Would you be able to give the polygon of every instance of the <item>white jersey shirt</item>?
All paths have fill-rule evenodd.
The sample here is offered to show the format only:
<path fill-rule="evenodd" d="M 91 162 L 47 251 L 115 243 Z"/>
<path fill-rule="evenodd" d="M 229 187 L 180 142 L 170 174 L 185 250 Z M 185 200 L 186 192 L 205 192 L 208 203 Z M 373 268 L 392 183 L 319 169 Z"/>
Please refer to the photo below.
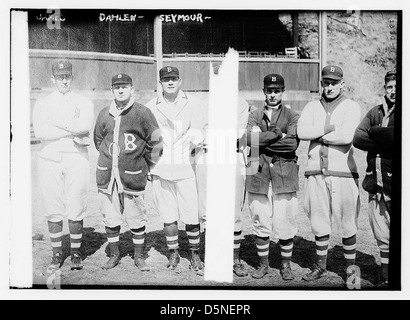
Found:
<path fill-rule="evenodd" d="M 33 112 L 33 124 L 35 136 L 42 141 L 40 153 L 41 157 L 57 161 L 61 161 L 61 153 L 66 152 L 86 152 L 89 150 L 84 146 L 80 146 L 73 141 L 74 137 L 80 135 L 89 133 L 92 128 L 94 117 L 94 111 L 93 104 L 90 99 L 73 92 L 62 94 L 55 90 L 54 92 L 36 102 Z"/>
<path fill-rule="evenodd" d="M 175 103 L 169 103 L 164 99 L 163 95 L 158 96 L 147 103 L 146 105 L 153 113 L 158 123 L 163 139 L 163 154 L 156 166 L 152 169 L 151 173 L 167 180 L 173 181 L 183 179 L 194 178 L 194 172 L 191 163 L 191 150 L 203 141 L 202 109 L 199 101 L 187 96 L 185 92 L 180 91 L 176 99 Z"/>

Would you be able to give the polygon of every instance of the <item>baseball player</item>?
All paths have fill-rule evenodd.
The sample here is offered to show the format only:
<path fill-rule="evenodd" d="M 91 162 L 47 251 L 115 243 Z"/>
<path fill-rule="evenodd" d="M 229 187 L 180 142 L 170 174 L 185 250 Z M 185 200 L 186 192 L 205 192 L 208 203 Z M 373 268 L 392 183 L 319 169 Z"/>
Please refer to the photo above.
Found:
<path fill-rule="evenodd" d="M 44 206 L 51 241 L 53 256 L 49 270 L 56 270 L 60 268 L 63 261 L 62 252 L 62 242 L 63 220 L 67 217 L 70 236 L 71 260 L 71 270 L 78 270 L 83 268 L 81 253 L 81 249 L 83 226 L 83 220 L 86 213 L 90 177 L 88 152 L 89 140 L 89 133 L 92 128 L 94 116 L 93 102 L 89 99 L 71 91 L 71 85 L 73 80 L 72 65 L 69 61 L 61 60 L 52 64 L 52 72 L 51 79 L 55 89 L 51 94 L 37 101 L 33 111 L 33 123 L 35 136 L 41 140 L 41 147 L 38 160 L 39 187 Z"/>
<path fill-rule="evenodd" d="M 191 151 L 203 141 L 201 108 L 199 104 L 180 89 L 181 81 L 178 68 L 171 66 L 165 66 L 159 70 L 160 83 L 162 87 L 162 94 L 148 102 L 146 106 L 152 111 L 158 122 L 164 142 L 163 155 L 155 168 L 151 171 L 152 177 L 153 201 L 164 225 L 164 231 L 168 248 L 170 252 L 168 268 L 175 269 L 180 261 L 178 231 L 178 220 L 184 224 L 191 252 L 191 268 L 196 271 L 204 269 L 199 256 L 200 242 L 200 229 L 198 213 L 198 196 L 194 171 L 191 165 Z"/>
<path fill-rule="evenodd" d="M 108 241 L 108 247 L 110 252 L 109 259 L 101 268 L 108 270 L 115 267 L 120 261 L 119 239 L 121 224 L 126 222 L 131 231 L 134 248 L 134 263 L 142 272 L 151 270 L 144 258 L 145 240 L 145 231 L 147 220 L 147 215 L 144 196 L 148 173 L 157 163 L 162 151 L 162 140 L 156 119 L 150 110 L 144 106 L 136 102 L 133 96 L 134 90 L 132 79 L 129 75 L 121 73 L 112 77 L 111 88 L 114 98 L 109 106 L 101 110 L 97 118 L 94 130 L 94 144 L 99 153 L 96 171 L 96 179 L 98 190 L 98 200 L 104 223 Z"/>
<path fill-rule="evenodd" d="M 247 145 L 251 148 L 250 152 L 246 188 L 248 195 L 249 208 L 253 222 L 253 232 L 256 236 L 256 247 L 260 262 L 259 268 L 251 275 L 255 278 L 263 278 L 268 272 L 268 261 L 270 237 L 273 230 L 275 237 L 279 239 L 282 262 L 282 266 L 280 270 L 282 278 L 286 281 L 295 279 L 290 265 L 293 249 L 293 240 L 298 230 L 296 218 L 298 210 L 298 203 L 296 192 L 299 188 L 298 168 L 296 152 L 299 142 L 296 133 L 298 114 L 289 107 L 282 104 L 282 98 L 285 88 L 284 78 L 279 74 L 269 74 L 264 77 L 264 84 L 265 106 L 252 112 L 249 117 L 247 128 Z"/>
<path fill-rule="evenodd" d="M 249 106 L 246 100 L 238 96 L 237 123 L 237 148 L 236 171 L 235 211 L 234 240 L 234 254 L 233 271 L 237 276 L 242 277 L 247 275 L 245 268 L 240 259 L 240 248 L 242 236 L 242 219 L 241 215 L 244 203 L 245 185 L 246 173 L 245 175 L 246 155 L 246 138 L 245 134 L 249 113 Z M 207 158 L 208 146 L 207 148 L 206 137 L 205 140 L 195 159 L 195 171 L 197 182 L 199 210 L 199 214 L 201 229 L 205 234 L 206 230 L 206 200 L 207 194 L 206 190 L 207 182 Z M 207 114 L 204 113 L 206 124 L 207 122 Z"/>
<path fill-rule="evenodd" d="M 380 277 L 381 285 L 388 285 L 389 248 L 390 232 L 391 193 L 392 185 L 391 186 L 394 149 L 394 113 L 396 101 L 396 70 L 387 72 L 384 79 L 385 83 L 384 87 L 385 93 L 384 98 L 381 104 L 371 109 L 362 120 L 355 132 L 353 143 L 355 147 L 368 152 L 367 155 L 367 164 L 366 175 L 362 183 L 363 189 L 369 193 L 369 217 L 370 225 L 380 251 L 381 269 Z"/>
<path fill-rule="evenodd" d="M 309 102 L 303 109 L 298 122 L 297 133 L 300 139 L 310 141 L 307 164 L 304 205 L 304 210 L 310 219 L 312 231 L 315 236 L 316 248 L 316 264 L 313 270 L 302 278 L 307 281 L 311 281 L 327 275 L 327 253 L 333 217 L 341 229 L 342 240 L 348 280 L 350 272 L 350 266 L 355 265 L 357 222 L 360 207 L 358 183 L 358 175 L 352 147 L 353 138 L 356 128 L 360 122 L 361 112 L 360 106 L 355 102 L 347 98 L 343 93 L 344 83 L 342 69 L 335 65 L 327 65 L 321 71 L 323 92 L 320 100 Z"/>

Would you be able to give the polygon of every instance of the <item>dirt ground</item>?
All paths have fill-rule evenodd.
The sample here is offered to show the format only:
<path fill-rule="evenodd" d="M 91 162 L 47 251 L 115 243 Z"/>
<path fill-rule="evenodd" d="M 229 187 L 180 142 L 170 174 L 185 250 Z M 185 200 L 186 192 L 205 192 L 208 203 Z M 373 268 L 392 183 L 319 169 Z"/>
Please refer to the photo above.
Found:
<path fill-rule="evenodd" d="M 344 279 L 343 252 L 341 237 L 335 224 L 329 247 L 328 262 L 329 276 L 307 284 L 301 277 L 313 266 L 315 253 L 314 237 L 311 232 L 309 221 L 303 211 L 303 198 L 304 174 L 307 158 L 307 142 L 302 141 L 297 152 L 300 166 L 300 180 L 298 224 L 299 230 L 295 239 L 292 266 L 296 277 L 294 281 L 284 282 L 279 274 L 280 260 L 279 244 L 272 240 L 270 244 L 270 266 L 268 275 L 261 279 L 254 279 L 249 275 L 241 278 L 234 276 L 232 283 L 205 281 L 203 276 L 197 274 L 189 268 L 188 242 L 184 231 L 180 231 L 180 245 L 181 263 L 175 271 L 167 270 L 168 253 L 161 223 L 158 214 L 153 207 L 149 184 L 145 198 L 148 206 L 148 223 L 146 231 L 146 260 L 151 267 L 151 272 L 140 272 L 133 262 L 133 247 L 131 234 L 126 224 L 121 227 L 121 263 L 113 269 L 105 271 L 101 267 L 107 259 L 107 241 L 102 220 L 96 201 L 95 168 L 97 157 L 97 152 L 94 147 L 90 147 L 91 173 L 90 171 L 91 188 L 86 218 L 84 220 L 84 231 L 82 247 L 84 269 L 77 271 L 71 271 L 69 265 L 69 237 L 66 220 L 63 232 L 63 245 L 65 261 L 61 269 L 58 285 L 63 289 L 79 288 L 84 289 L 150 289 L 154 288 L 175 289 L 196 289 L 233 288 L 259 290 L 292 289 L 313 290 L 347 290 Z M 47 273 L 47 267 L 51 260 L 51 247 L 46 221 L 43 216 L 43 206 L 37 187 L 37 161 L 39 144 L 32 144 L 32 178 L 33 268 L 33 288 L 45 288 L 52 285 L 53 275 Z M 361 274 L 360 289 L 376 289 L 379 267 L 379 252 L 369 226 L 366 192 L 360 187 L 361 209 L 359 219 L 359 230 L 357 236 L 357 257 L 356 262 Z M 244 238 L 241 245 L 241 258 L 250 274 L 258 265 L 258 258 L 251 229 L 251 222 L 246 202 L 243 213 L 244 225 Z M 365 153 L 355 148 L 355 157 L 361 177 L 365 169 Z"/>

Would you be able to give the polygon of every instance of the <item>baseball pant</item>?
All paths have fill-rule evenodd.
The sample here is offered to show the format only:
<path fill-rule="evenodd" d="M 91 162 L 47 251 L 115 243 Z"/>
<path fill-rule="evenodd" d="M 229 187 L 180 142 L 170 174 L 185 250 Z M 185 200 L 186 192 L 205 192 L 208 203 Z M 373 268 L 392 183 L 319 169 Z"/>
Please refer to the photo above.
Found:
<path fill-rule="evenodd" d="M 376 195 L 369 194 L 369 219 L 371 228 L 374 236 L 377 242 L 378 246 L 385 245 L 389 246 L 390 232 L 390 213 L 383 195 L 379 201 Z"/>
<path fill-rule="evenodd" d="M 342 238 L 349 238 L 357 233 L 357 224 L 360 207 L 359 191 L 357 179 L 351 178 L 332 176 L 314 175 L 308 177 L 305 184 L 305 188 L 304 209 L 311 222 L 312 233 L 319 237 L 331 234 L 332 223 L 333 218 L 341 232 Z"/>
<path fill-rule="evenodd" d="M 147 217 L 146 208 L 143 195 L 137 196 L 118 192 L 117 184 L 114 183 L 113 191 L 111 195 L 98 190 L 98 200 L 100 211 L 103 216 L 103 222 L 106 227 L 113 228 L 122 224 L 125 221 L 130 229 L 138 229 L 145 226 L 147 222 Z"/>
<path fill-rule="evenodd" d="M 207 194 L 206 190 L 207 186 L 207 153 L 201 151 L 196 159 L 196 177 L 198 193 L 198 201 L 199 217 L 202 230 L 206 228 L 206 200 Z M 246 173 L 244 155 L 241 153 L 237 153 L 236 179 L 235 188 L 235 214 L 234 221 L 235 219 L 234 231 L 238 232 L 242 230 L 242 217 L 241 215 L 244 203 Z"/>
<path fill-rule="evenodd" d="M 248 191 L 248 198 L 249 208 L 253 224 L 253 233 L 259 237 L 271 237 L 272 233 L 277 239 L 289 239 L 294 237 L 298 230 L 296 217 L 298 210 L 298 201 L 296 192 L 276 194 L 273 194 L 270 186 L 268 195 L 252 193 Z"/>
<path fill-rule="evenodd" d="M 88 153 L 62 153 L 61 161 L 56 161 L 40 157 L 38 159 L 39 185 L 41 195 L 44 203 L 45 215 L 48 221 L 57 222 L 66 218 L 73 221 L 78 221 L 83 220 L 86 213 L 90 180 L 90 169 Z"/>
<path fill-rule="evenodd" d="M 199 224 L 198 209 L 198 196 L 195 178 L 182 179 L 173 181 L 163 179 L 158 176 L 153 176 L 152 185 L 153 201 L 163 223 L 172 223 L 179 220 L 185 224 L 189 224 L 194 225 Z"/>

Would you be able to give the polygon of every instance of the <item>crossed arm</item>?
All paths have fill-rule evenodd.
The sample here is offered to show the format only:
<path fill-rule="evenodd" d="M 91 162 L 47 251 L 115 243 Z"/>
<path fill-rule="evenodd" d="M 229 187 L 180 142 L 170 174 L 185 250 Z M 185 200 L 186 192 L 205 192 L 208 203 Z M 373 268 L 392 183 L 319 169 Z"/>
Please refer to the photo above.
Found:
<path fill-rule="evenodd" d="M 297 134 L 300 139 L 305 140 L 316 140 L 331 145 L 344 145 L 352 143 L 355 131 L 360 121 L 360 108 L 356 103 L 344 111 L 342 120 L 338 125 L 332 124 L 319 125 L 315 121 L 315 113 L 313 104 L 308 104 L 302 112 L 297 125 Z"/>
<path fill-rule="evenodd" d="M 93 106 L 91 102 L 89 102 L 80 109 L 78 109 L 77 117 L 73 118 L 66 118 L 55 110 L 48 108 L 44 103 L 44 101 L 39 101 L 36 105 L 33 112 L 33 124 L 36 137 L 37 137 L 43 140 L 54 140 L 71 136 L 79 136 L 88 134 L 92 127 L 94 114 L 93 113 Z"/>
<path fill-rule="evenodd" d="M 392 148 L 394 140 L 394 127 L 391 126 L 387 127 L 381 127 L 377 124 L 374 124 L 371 119 L 371 112 L 369 111 L 363 119 L 357 128 L 354 136 L 353 145 L 357 148 L 366 151 L 375 152 L 379 152 L 383 150 L 388 150 Z"/>

